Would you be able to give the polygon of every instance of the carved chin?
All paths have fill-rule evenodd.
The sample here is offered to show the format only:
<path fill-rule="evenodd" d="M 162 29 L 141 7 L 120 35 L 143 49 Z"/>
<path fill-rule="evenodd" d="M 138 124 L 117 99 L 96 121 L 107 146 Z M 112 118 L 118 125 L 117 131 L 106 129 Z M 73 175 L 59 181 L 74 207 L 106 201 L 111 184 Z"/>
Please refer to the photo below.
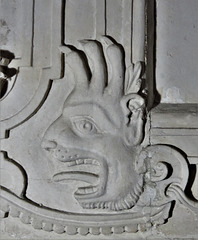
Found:
<path fill-rule="evenodd" d="M 123 192 L 123 188 L 119 187 L 119 180 L 117 184 L 113 183 L 109 183 L 109 179 L 110 177 L 108 171 L 109 170 L 106 161 L 99 161 L 95 159 L 85 159 L 81 159 L 77 159 L 69 163 L 71 167 L 72 173 L 67 172 L 66 175 L 70 176 L 70 180 L 73 174 L 73 179 L 74 179 L 86 182 L 91 184 L 85 187 L 79 187 L 74 194 L 75 197 L 78 201 L 81 206 L 86 209 L 107 209 L 115 211 L 131 209 L 135 205 L 139 198 L 142 192 L 143 181 L 141 177 L 138 182 L 137 182 L 131 186 L 130 182 L 125 182 L 125 186 L 128 185 L 128 189 Z M 95 169 L 96 165 L 99 169 L 98 173 L 90 171 L 93 169 Z M 120 179 L 120 185 L 123 184 L 123 179 Z M 126 179 L 130 179 L 131 176 L 127 176 Z M 76 169 L 80 169 L 82 171 L 76 171 Z M 117 190 L 120 189 L 121 191 Z"/>
<path fill-rule="evenodd" d="M 117 192 L 117 197 L 115 197 L 111 199 L 108 194 L 104 192 L 100 197 L 93 198 L 89 198 L 89 196 L 83 195 L 86 197 L 82 198 L 78 198 L 77 196 L 77 199 L 82 207 L 86 209 L 107 209 L 111 210 L 116 211 L 131 209 L 135 205 L 139 198 L 142 192 L 143 186 L 142 180 L 141 180 L 133 186 L 130 190 L 121 197 L 119 196 L 122 194 L 118 193 Z M 113 187 L 112 185 L 112 191 L 113 189 L 114 185 Z"/>
<path fill-rule="evenodd" d="M 134 182 L 133 174 L 126 171 L 124 178 L 117 178 L 115 183 L 111 178 L 109 172 L 116 172 L 116 165 L 114 169 L 109 169 L 109 165 L 105 167 L 106 164 L 100 165 L 101 169 L 99 177 L 99 184 L 97 187 L 93 186 L 83 188 L 79 188 L 75 193 L 75 197 L 83 208 L 88 209 L 107 209 L 111 210 L 116 211 L 131 209 L 136 203 L 139 199 L 140 196 L 143 191 L 143 178 L 141 174 Z M 123 168 L 118 170 L 123 171 Z"/>

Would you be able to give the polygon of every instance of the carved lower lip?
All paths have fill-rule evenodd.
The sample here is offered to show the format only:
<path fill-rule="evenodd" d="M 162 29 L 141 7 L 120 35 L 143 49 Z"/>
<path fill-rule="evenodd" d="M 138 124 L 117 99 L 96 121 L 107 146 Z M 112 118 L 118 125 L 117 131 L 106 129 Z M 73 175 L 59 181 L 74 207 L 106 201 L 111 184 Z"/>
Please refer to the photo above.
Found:
<path fill-rule="evenodd" d="M 54 175 L 53 177 L 53 181 L 56 182 L 63 183 L 68 181 L 69 180 L 73 180 L 82 181 L 91 184 L 90 186 L 84 187 L 79 187 L 75 193 L 75 196 L 78 198 L 85 195 L 95 194 L 97 193 L 99 189 L 99 185 L 93 185 L 93 183 L 98 181 L 99 177 L 98 175 L 88 172 L 83 172 L 76 171 L 72 172 L 62 172 Z"/>

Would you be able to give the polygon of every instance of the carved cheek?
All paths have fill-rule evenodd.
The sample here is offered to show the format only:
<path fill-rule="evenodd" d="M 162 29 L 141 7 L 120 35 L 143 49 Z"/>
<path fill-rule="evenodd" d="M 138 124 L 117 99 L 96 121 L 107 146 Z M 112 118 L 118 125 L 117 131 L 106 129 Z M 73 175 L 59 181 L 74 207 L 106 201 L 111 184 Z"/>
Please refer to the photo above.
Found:
<path fill-rule="evenodd" d="M 101 152 L 106 158 L 109 164 L 112 165 L 113 163 L 113 165 L 117 163 L 119 159 L 122 159 L 122 157 L 126 158 L 126 152 L 127 150 L 122 143 L 122 139 L 118 136 L 114 136 L 108 135 L 110 136 L 106 136 L 99 141 L 98 142 L 96 141 L 94 145 L 95 148 L 101 151 Z"/>
<path fill-rule="evenodd" d="M 59 144 L 66 147 L 67 146 L 79 147 L 78 146 L 78 145 L 81 140 L 82 139 L 78 139 L 80 138 L 74 134 L 74 133 L 70 128 L 66 127 L 64 128 L 66 129 L 64 129 L 60 132 L 58 136 L 58 140 L 57 140 Z"/>

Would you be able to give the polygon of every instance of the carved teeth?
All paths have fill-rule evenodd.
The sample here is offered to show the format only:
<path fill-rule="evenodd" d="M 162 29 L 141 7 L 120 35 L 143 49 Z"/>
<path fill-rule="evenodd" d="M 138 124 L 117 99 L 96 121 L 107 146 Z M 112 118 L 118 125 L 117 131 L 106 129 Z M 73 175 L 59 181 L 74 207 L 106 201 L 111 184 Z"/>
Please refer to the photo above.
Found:
<path fill-rule="evenodd" d="M 95 187 L 88 187 L 90 188 L 85 188 L 86 193 L 93 193 L 97 191 L 97 188 Z"/>
<path fill-rule="evenodd" d="M 88 164 L 100 166 L 99 162 L 97 160 L 93 159 L 78 159 L 76 160 L 70 161 L 68 165 L 70 168 L 70 166 L 81 165 L 86 164 L 84 165 Z"/>
<path fill-rule="evenodd" d="M 84 159 L 84 164 L 92 164 L 92 159 Z"/>
<path fill-rule="evenodd" d="M 82 159 L 78 159 L 77 161 L 76 159 L 76 164 L 79 165 L 84 163 L 84 160 Z"/>
<path fill-rule="evenodd" d="M 85 189 L 81 188 L 78 188 L 77 192 L 76 190 L 76 194 L 85 194 Z"/>
<path fill-rule="evenodd" d="M 98 165 L 99 166 L 100 165 L 98 161 L 94 159 L 84 159 L 84 164 L 89 164 Z"/>
<path fill-rule="evenodd" d="M 69 167 L 77 165 L 76 161 L 72 161 L 68 163 L 68 165 Z"/>
<path fill-rule="evenodd" d="M 98 165 L 100 165 L 98 161 L 94 159 L 92 162 L 92 164 L 100 166 Z"/>
<path fill-rule="evenodd" d="M 91 194 L 97 192 L 97 187 L 93 186 L 94 187 L 91 186 L 89 187 L 84 187 L 78 188 L 78 189 L 75 194 L 80 195 Z"/>

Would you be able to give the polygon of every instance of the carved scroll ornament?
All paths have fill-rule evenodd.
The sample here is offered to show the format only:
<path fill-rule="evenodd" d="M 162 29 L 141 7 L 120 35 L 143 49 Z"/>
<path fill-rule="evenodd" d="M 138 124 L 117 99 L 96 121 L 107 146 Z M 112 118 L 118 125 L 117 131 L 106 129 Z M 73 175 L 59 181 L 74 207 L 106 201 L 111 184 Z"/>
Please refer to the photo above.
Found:
<path fill-rule="evenodd" d="M 64 76 L 61 80 L 71 87 L 71 91 L 64 100 L 62 111 L 50 125 L 45 130 L 40 143 L 40 150 L 43 154 L 38 164 L 45 158 L 50 167 L 49 176 L 43 181 L 50 186 L 52 193 L 56 194 L 56 188 L 62 189 L 56 197 L 62 202 L 63 210 L 32 200 L 27 194 L 29 190 L 28 182 L 30 181 L 27 167 L 23 168 L 17 163 L 4 153 L 1 160 L 4 167 L 1 172 L 12 179 L 10 184 L 2 180 L 1 201 L 1 211 L 3 218 L 8 213 L 14 217 L 18 217 L 25 223 L 32 224 L 34 228 L 63 233 L 74 234 L 78 233 L 85 235 L 89 233 L 97 235 L 101 233 L 105 234 L 143 231 L 157 225 L 162 224 L 168 219 L 172 202 L 178 200 L 188 206 L 197 214 L 198 202 L 191 201 L 185 196 L 184 192 L 188 179 L 188 168 L 186 160 L 180 153 L 171 146 L 157 145 L 145 147 L 142 143 L 144 136 L 144 126 L 146 119 L 146 111 L 145 98 L 142 92 L 141 78 L 142 74 L 142 64 L 138 62 L 125 69 L 124 48 L 106 36 L 102 37 L 101 41 L 85 40 L 81 41 L 78 50 L 72 46 L 62 46 L 60 50 L 64 57 Z M 79 212 L 73 208 L 71 212 L 67 209 L 69 199 L 73 199 L 73 206 L 78 205 Z M 68 194 L 68 200 L 65 192 L 70 186 L 72 190 Z M 46 191 L 46 199 L 50 193 Z M 42 184 L 37 186 L 42 188 Z M 17 180 L 17 184 L 13 183 Z"/>

